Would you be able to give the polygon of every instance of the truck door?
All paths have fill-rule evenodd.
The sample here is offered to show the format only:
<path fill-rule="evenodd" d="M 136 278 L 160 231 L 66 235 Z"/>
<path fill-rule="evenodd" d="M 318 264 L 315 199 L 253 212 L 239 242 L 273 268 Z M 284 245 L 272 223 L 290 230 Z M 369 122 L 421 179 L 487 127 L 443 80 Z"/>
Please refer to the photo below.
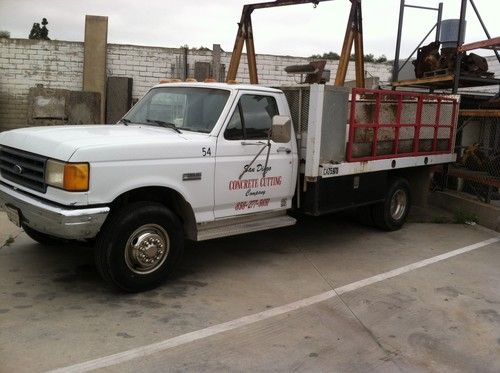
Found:
<path fill-rule="evenodd" d="M 216 219 L 230 216 L 290 208 L 295 187 L 296 163 L 296 146 L 292 146 L 293 137 L 289 143 L 274 143 L 269 137 L 273 117 L 288 110 L 287 108 L 279 107 L 278 103 L 284 104 L 271 94 L 248 92 L 240 92 L 234 105 L 233 110 L 218 137 L 216 160 L 215 183 L 215 201 L 214 214 Z"/>

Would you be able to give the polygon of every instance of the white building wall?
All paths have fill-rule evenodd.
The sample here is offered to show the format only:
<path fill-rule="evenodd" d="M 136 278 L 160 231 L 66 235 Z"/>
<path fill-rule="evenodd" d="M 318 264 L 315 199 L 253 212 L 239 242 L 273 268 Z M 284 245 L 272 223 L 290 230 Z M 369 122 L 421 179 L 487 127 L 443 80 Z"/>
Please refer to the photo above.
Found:
<path fill-rule="evenodd" d="M 24 39 L 0 39 L 0 131 L 26 126 L 27 100 L 29 88 L 41 84 L 46 88 L 56 88 L 74 90 L 82 90 L 83 74 L 84 44 L 80 42 L 54 41 L 44 41 Z M 108 76 L 129 77 L 133 79 L 133 98 L 137 99 L 146 93 L 149 88 L 163 79 L 175 78 L 179 77 L 179 63 L 182 63 L 183 49 L 128 45 L 108 44 L 107 67 Z M 257 61 L 260 85 L 277 86 L 296 82 L 301 78 L 287 75 L 283 68 L 290 65 L 307 64 L 311 59 L 291 56 L 257 55 Z M 212 51 L 188 51 L 188 76 L 193 77 L 195 62 L 212 62 Z M 365 64 L 366 75 L 380 77 L 380 81 L 389 81 L 391 66 L 386 64 Z M 248 69 L 245 55 L 243 54 L 238 73 L 238 82 L 249 83 Z M 328 61 L 326 68 L 331 70 L 331 82 L 333 83 L 339 61 Z M 221 62 L 228 70 L 231 53 L 222 52 Z M 354 80 L 354 64 L 350 63 L 346 79 Z"/>
<path fill-rule="evenodd" d="M 27 99 L 29 88 L 34 87 L 38 84 L 42 84 L 47 88 L 61 88 L 73 90 L 81 90 L 83 79 L 83 43 L 60 41 L 41 41 L 25 39 L 0 39 L 0 130 L 5 130 L 26 125 Z"/>

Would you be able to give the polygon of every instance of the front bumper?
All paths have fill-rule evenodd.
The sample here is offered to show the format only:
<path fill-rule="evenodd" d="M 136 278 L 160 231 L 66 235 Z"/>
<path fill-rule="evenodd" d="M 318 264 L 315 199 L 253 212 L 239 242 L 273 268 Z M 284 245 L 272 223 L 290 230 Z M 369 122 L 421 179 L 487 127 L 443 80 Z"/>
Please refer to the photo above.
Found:
<path fill-rule="evenodd" d="M 17 211 L 20 225 L 26 225 L 40 232 L 65 239 L 72 239 L 81 240 L 93 238 L 96 236 L 110 211 L 109 207 L 85 208 L 73 208 L 63 207 L 40 200 L 21 192 L 0 184 L 0 209 L 7 211 L 11 217 L 14 210 Z"/>

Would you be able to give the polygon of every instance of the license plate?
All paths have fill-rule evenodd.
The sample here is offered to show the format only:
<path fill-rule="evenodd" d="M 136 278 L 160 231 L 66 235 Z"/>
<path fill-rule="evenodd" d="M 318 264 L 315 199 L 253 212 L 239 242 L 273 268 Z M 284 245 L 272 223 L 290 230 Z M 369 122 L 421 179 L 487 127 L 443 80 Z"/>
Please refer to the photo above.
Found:
<path fill-rule="evenodd" d="M 7 215 L 10 221 L 19 227 L 21 226 L 21 222 L 20 213 L 18 209 L 14 207 L 9 206 L 5 206 Z"/>
<path fill-rule="evenodd" d="M 326 165 L 322 167 L 322 176 L 329 176 L 338 175 L 339 171 L 338 166 L 328 165 Z"/>

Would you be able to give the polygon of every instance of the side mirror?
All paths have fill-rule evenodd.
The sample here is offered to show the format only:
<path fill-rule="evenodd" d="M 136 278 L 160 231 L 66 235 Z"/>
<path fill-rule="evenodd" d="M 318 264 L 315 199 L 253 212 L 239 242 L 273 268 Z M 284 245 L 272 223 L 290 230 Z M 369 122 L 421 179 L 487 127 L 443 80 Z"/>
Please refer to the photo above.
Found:
<path fill-rule="evenodd" d="M 272 129 L 271 140 L 276 143 L 288 143 L 291 138 L 291 118 L 288 116 L 283 116 L 275 115 L 272 120 Z"/>

